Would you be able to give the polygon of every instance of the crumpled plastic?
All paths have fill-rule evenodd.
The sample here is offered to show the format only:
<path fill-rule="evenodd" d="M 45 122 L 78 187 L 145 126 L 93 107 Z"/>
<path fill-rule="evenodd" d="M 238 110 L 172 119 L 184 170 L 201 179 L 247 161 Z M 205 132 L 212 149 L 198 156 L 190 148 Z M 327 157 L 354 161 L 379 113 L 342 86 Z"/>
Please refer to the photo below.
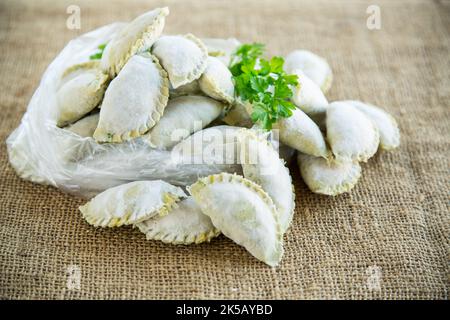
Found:
<path fill-rule="evenodd" d="M 122 27 L 124 23 L 114 23 L 85 34 L 71 41 L 67 45 L 48 67 L 43 76 L 39 86 L 33 95 L 19 127 L 12 132 L 6 142 L 10 162 L 21 178 L 38 183 L 51 185 L 65 192 L 87 198 L 111 187 L 132 181 L 160 179 L 176 185 L 184 186 L 192 184 L 200 177 L 225 171 L 235 172 L 236 166 L 225 167 L 221 165 L 209 164 L 187 164 L 173 159 L 170 151 L 152 149 L 141 137 L 125 143 L 115 144 L 98 144 L 91 137 L 84 138 L 56 126 L 57 107 L 56 92 L 60 78 L 65 69 L 74 64 L 87 61 L 100 44 L 108 42 L 114 34 Z"/>

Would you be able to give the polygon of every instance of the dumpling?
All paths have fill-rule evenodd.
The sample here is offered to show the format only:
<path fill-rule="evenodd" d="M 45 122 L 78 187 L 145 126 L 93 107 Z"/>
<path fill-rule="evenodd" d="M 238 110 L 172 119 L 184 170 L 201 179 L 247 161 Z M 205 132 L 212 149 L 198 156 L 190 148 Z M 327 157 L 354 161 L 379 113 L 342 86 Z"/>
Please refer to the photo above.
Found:
<path fill-rule="evenodd" d="M 293 95 L 292 100 L 294 104 L 309 116 L 312 117 L 316 117 L 320 115 L 325 115 L 326 109 L 328 106 L 328 102 L 326 98 L 320 88 L 299 69 L 295 69 L 292 73 L 298 76 L 298 84 L 293 90 Z"/>
<path fill-rule="evenodd" d="M 176 207 L 172 208 L 167 215 L 154 217 L 136 224 L 140 231 L 143 232 L 148 240 L 160 240 L 166 243 L 177 244 L 197 244 L 209 241 L 220 234 L 220 231 L 214 227 L 209 217 L 202 213 L 200 208 L 191 196 L 177 203 Z"/>
<path fill-rule="evenodd" d="M 257 136 L 253 130 L 242 129 L 239 133 L 238 137 L 240 144 L 240 161 L 242 165 L 244 177 L 260 185 L 268 194 L 272 199 L 276 207 L 279 214 L 279 220 L 283 234 L 288 229 L 293 217 L 295 205 L 295 195 L 289 170 L 285 166 L 283 161 L 267 140 Z"/>
<path fill-rule="evenodd" d="M 160 120 L 153 128 L 148 135 L 148 139 L 151 145 L 161 149 L 173 147 L 177 143 L 193 133 L 205 127 L 220 115 L 223 109 L 223 104 L 210 98 L 201 96 L 183 96 L 170 100 L 165 111 L 164 115 Z"/>
<path fill-rule="evenodd" d="M 217 57 L 224 65 L 228 67 L 230 63 L 231 57 L 232 55 L 241 44 L 237 39 L 233 38 L 224 39 L 216 38 L 201 38 L 202 42 L 204 43 L 207 48 L 209 56 Z"/>
<path fill-rule="evenodd" d="M 60 127 L 76 121 L 99 105 L 102 99 L 108 84 L 109 77 L 98 68 L 98 62 L 92 61 L 76 65 L 69 68 L 64 72 L 61 81 L 56 97 L 58 106 L 57 121 L 57 125 Z"/>
<path fill-rule="evenodd" d="M 205 70 L 199 80 L 199 85 L 201 90 L 207 95 L 212 98 L 223 101 L 227 103 L 232 103 L 234 99 L 234 85 L 232 81 L 232 75 L 229 69 L 221 62 L 217 58 L 213 57 L 208 57 L 207 62 L 207 66 Z"/>
<path fill-rule="evenodd" d="M 170 88 L 169 93 L 171 98 L 180 96 L 191 95 L 197 95 L 202 94 L 202 92 L 200 88 L 198 80 L 195 80 L 191 82 L 181 86 L 176 89 Z"/>
<path fill-rule="evenodd" d="M 187 189 L 191 194 L 204 213 L 210 217 L 214 226 L 224 234 L 238 244 L 244 246 L 253 256 L 271 266 L 278 265 L 283 255 L 282 234 L 275 205 L 269 195 L 258 185 L 251 181 L 240 176 L 223 173 L 202 178 Z"/>
<path fill-rule="evenodd" d="M 273 128 L 279 130 L 279 138 L 282 143 L 301 152 L 319 157 L 328 158 L 329 154 L 325 140 L 319 128 L 304 112 L 299 109 L 294 109 L 291 117 L 285 118 L 280 118 Z"/>
<path fill-rule="evenodd" d="M 253 123 L 249 114 L 246 109 L 245 105 L 249 102 L 243 102 L 238 99 L 236 99 L 229 109 L 226 112 L 222 120 L 227 124 L 233 126 L 237 126 L 249 128 L 252 127 Z"/>
<path fill-rule="evenodd" d="M 365 162 L 376 153 L 379 143 L 379 134 L 377 129 L 370 119 L 357 109 L 349 104 L 341 101 L 331 103 L 327 109 L 326 120 L 327 139 L 333 153 L 338 161 L 361 161 Z"/>
<path fill-rule="evenodd" d="M 168 74 L 171 85 L 174 89 L 198 79 L 204 71 L 207 65 L 207 59 L 208 55 L 207 50 L 203 43 L 197 38 L 191 34 L 188 34 L 184 36 L 164 36 L 158 39 L 154 44 L 152 48 L 152 53 L 160 60 L 161 64 Z"/>
<path fill-rule="evenodd" d="M 284 68 L 287 73 L 290 74 L 296 69 L 302 70 L 305 74 L 308 77 L 319 86 L 324 93 L 328 91 L 331 86 L 333 77 L 331 68 L 325 59 L 309 51 L 305 50 L 295 50 L 288 55 L 285 60 Z"/>
<path fill-rule="evenodd" d="M 94 135 L 95 140 L 99 142 L 119 142 L 126 141 L 144 134 L 158 122 L 163 113 L 168 100 L 168 81 L 166 72 L 160 66 L 157 59 L 148 53 L 144 53 L 131 57 L 117 77 L 111 82 L 105 94 L 100 113 L 99 123 Z"/>
<path fill-rule="evenodd" d="M 391 150 L 398 147 L 400 144 L 400 132 L 396 120 L 389 114 L 376 106 L 358 101 L 349 100 L 344 102 L 352 105 L 365 114 L 374 124 L 377 128 L 379 132 L 380 136 L 380 147 L 385 150 Z"/>
<path fill-rule="evenodd" d="M 328 161 L 325 159 L 298 153 L 298 162 L 302 178 L 311 191 L 316 193 L 334 196 L 343 193 L 350 191 L 356 184 L 361 174 L 361 168 L 358 162 L 348 161 L 344 162 Z"/>
<path fill-rule="evenodd" d="M 175 203 L 186 196 L 185 192 L 180 188 L 160 180 L 153 181 L 136 181 L 114 187 L 106 190 L 96 196 L 87 203 L 79 208 L 83 216 L 89 224 L 94 226 L 109 227 L 117 227 L 123 225 L 135 224 L 158 215 L 164 215 L 171 210 Z"/>
<path fill-rule="evenodd" d="M 165 22 L 165 18 L 169 13 L 169 9 L 166 7 L 165 7 L 152 10 L 141 15 L 129 23 L 117 33 L 107 45 L 103 53 L 101 60 L 101 68 L 112 77 L 118 74 L 123 67 L 133 55 L 147 51 L 160 36 L 164 27 Z"/>
<path fill-rule="evenodd" d="M 95 113 L 95 114 L 90 115 L 83 118 L 74 123 L 66 128 L 68 130 L 82 137 L 92 137 L 96 128 L 98 124 L 99 118 L 99 113 Z"/>

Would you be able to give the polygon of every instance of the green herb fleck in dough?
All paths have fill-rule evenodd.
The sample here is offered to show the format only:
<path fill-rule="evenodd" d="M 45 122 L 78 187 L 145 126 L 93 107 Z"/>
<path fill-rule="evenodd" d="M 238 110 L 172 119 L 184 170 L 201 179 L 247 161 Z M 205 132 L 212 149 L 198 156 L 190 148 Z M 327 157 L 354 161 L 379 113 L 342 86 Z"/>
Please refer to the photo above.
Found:
<path fill-rule="evenodd" d="M 103 44 L 102 44 L 97 47 L 98 51 L 90 56 L 90 60 L 97 60 L 101 59 L 105 48 L 106 47 L 106 43 L 105 43 Z"/>

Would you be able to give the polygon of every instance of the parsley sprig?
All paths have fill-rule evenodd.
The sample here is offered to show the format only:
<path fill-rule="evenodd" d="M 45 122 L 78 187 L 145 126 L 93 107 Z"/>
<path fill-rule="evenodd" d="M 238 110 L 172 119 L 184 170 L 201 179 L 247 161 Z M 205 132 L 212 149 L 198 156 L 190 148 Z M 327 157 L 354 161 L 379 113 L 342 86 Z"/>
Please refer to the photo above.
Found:
<path fill-rule="evenodd" d="M 236 95 L 244 101 L 250 102 L 253 107 L 251 118 L 254 123 L 260 123 L 264 129 L 271 130 L 274 123 L 281 117 L 290 117 L 295 106 L 290 100 L 293 94 L 291 87 L 298 85 L 298 77 L 295 75 L 289 75 L 285 73 L 283 69 L 284 61 L 283 57 L 275 56 L 268 60 L 262 58 L 264 51 L 264 45 L 259 43 L 241 45 L 233 55 L 229 67 L 233 77 Z"/>
<path fill-rule="evenodd" d="M 97 47 L 98 51 L 90 56 L 90 60 L 98 60 L 102 58 L 103 53 L 106 46 L 106 43 L 105 43 L 103 44 L 102 44 Z"/>

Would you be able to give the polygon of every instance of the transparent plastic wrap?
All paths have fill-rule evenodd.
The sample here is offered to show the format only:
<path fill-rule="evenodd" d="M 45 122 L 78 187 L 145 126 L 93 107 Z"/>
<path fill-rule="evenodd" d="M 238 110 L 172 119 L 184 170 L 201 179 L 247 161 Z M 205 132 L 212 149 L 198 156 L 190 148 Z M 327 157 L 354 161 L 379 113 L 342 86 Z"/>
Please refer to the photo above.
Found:
<path fill-rule="evenodd" d="M 129 142 L 117 144 L 99 144 L 89 137 L 85 138 L 56 126 L 57 108 L 56 91 L 62 74 L 66 68 L 74 64 L 86 61 L 99 45 L 108 41 L 125 24 L 115 23 L 100 28 L 72 40 L 68 44 L 49 66 L 43 75 L 40 85 L 34 93 L 19 127 L 15 129 L 7 139 L 7 147 L 10 162 L 21 178 L 38 183 L 52 185 L 66 192 L 88 198 L 108 188 L 131 181 L 161 179 L 170 183 L 183 186 L 188 185 L 196 181 L 198 177 L 225 171 L 235 172 L 237 167 L 233 165 L 228 166 L 211 164 L 184 164 L 173 159 L 171 152 L 153 149 L 140 137 Z"/>

